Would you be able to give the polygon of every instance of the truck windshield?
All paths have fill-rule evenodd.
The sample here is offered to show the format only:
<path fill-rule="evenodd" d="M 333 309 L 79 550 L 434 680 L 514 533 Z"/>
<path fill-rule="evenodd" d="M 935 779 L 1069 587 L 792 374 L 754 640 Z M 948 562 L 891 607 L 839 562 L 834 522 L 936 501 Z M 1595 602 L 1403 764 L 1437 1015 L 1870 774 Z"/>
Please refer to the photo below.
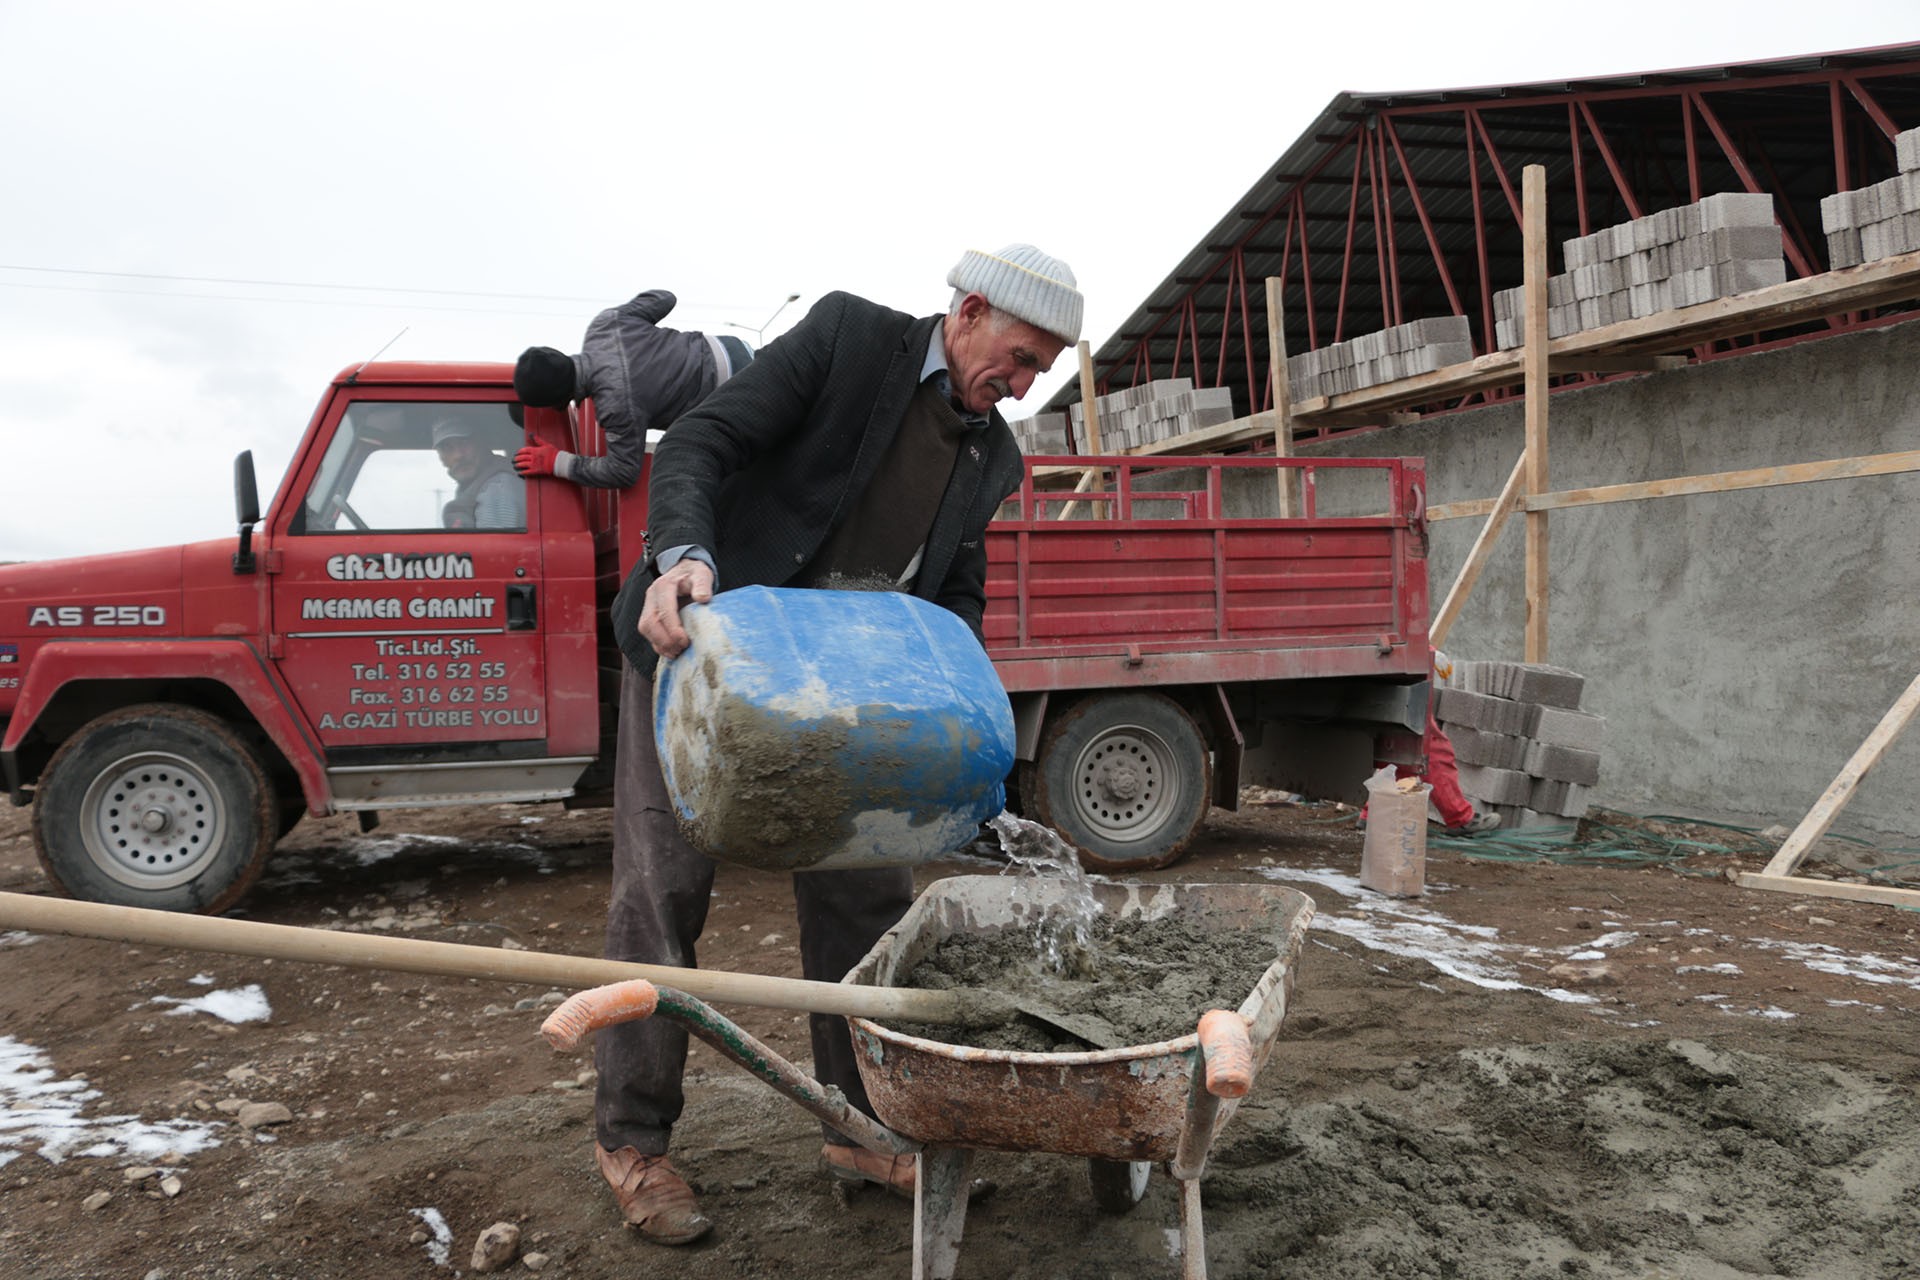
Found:
<path fill-rule="evenodd" d="M 342 417 L 304 501 L 302 533 L 462 529 L 481 531 L 525 530 L 526 524 L 525 482 L 513 471 L 507 459 L 523 438 L 504 403 L 355 402 Z"/>

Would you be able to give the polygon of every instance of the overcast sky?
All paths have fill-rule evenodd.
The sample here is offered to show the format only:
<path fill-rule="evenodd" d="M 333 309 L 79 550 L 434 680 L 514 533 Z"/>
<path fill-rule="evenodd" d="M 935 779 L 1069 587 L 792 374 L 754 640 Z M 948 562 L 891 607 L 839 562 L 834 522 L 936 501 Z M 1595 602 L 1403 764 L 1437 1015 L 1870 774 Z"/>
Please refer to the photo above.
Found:
<path fill-rule="evenodd" d="M 1220 4 L 721 4 L 237 3 L 0 0 L 0 174 L 0 560 L 74 555 L 224 536 L 231 532 L 231 457 L 252 448 L 267 498 L 330 378 L 386 346 L 389 358 L 510 360 L 532 343 L 574 350 L 592 314 L 646 287 L 669 287 L 682 300 L 669 325 L 753 337 L 791 292 L 802 296 L 765 330 L 772 339 L 824 292 L 843 288 L 917 314 L 945 307 L 945 272 L 963 250 L 1027 240 L 1072 263 L 1087 299 L 1085 334 L 1097 347 L 1339 91 L 1410 90 L 1609 74 L 1866 47 L 1920 37 L 1913 2 L 1712 6 L 1615 0 L 1601 8 L 1520 3 Z M 1071 351 L 1022 405 L 1002 405 L 1009 419 L 1028 414 L 1070 374 Z"/>

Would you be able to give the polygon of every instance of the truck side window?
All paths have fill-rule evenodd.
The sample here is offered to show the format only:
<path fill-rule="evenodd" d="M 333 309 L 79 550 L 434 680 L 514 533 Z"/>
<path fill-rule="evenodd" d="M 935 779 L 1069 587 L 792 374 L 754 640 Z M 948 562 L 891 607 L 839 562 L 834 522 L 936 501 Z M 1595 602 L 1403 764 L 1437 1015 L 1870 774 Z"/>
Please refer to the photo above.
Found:
<path fill-rule="evenodd" d="M 377 531 L 523 531 L 526 527 L 526 482 L 514 472 L 508 459 L 524 437 L 503 403 L 361 402 L 349 406 L 337 429 L 306 496 L 294 532 L 310 534 Z"/>

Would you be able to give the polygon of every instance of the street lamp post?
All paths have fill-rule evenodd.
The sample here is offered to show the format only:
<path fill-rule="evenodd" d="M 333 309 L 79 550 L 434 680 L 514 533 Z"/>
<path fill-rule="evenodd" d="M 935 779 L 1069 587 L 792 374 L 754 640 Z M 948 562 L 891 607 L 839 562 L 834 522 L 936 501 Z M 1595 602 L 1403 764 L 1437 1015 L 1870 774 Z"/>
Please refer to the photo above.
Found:
<path fill-rule="evenodd" d="M 799 299 L 801 295 L 796 292 L 788 295 L 763 324 L 757 328 L 736 322 L 724 322 L 730 327 L 739 328 L 754 334 L 756 348 L 762 344 L 761 339 L 766 329 L 770 327 L 781 312 L 788 306 Z"/>

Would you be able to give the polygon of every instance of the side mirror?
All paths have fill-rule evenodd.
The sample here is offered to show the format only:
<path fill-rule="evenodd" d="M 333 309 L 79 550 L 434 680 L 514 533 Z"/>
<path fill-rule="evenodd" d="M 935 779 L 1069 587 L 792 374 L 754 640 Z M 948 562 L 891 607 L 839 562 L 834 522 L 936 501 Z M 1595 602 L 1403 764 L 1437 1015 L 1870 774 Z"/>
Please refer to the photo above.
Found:
<path fill-rule="evenodd" d="M 251 450 L 239 453 L 234 462 L 234 486 L 236 517 L 238 524 L 239 545 L 231 563 L 234 574 L 250 574 L 256 571 L 256 560 L 251 547 L 252 527 L 260 521 L 259 504 L 256 479 Z"/>

